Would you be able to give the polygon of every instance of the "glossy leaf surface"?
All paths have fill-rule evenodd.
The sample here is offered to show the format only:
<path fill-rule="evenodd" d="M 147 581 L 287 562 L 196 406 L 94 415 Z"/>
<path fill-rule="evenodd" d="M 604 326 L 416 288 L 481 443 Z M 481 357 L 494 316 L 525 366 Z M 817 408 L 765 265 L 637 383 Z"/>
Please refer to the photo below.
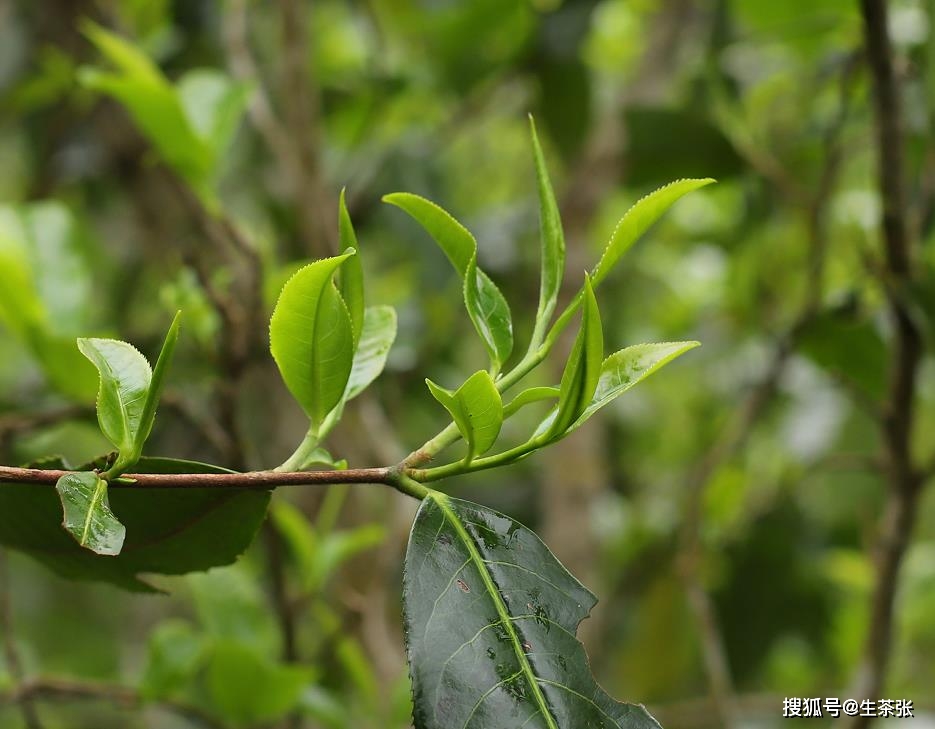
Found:
<path fill-rule="evenodd" d="M 711 177 L 702 179 L 686 179 L 673 182 L 647 195 L 636 202 L 619 221 L 599 261 L 591 273 L 593 287 L 597 287 L 624 254 L 675 202 L 688 193 L 715 182 Z"/>
<path fill-rule="evenodd" d="M 464 298 L 468 313 L 490 356 L 494 372 L 498 371 L 512 352 L 513 342 L 512 320 L 508 304 L 499 289 L 477 265 L 477 243 L 473 235 L 451 215 L 439 206 L 417 195 L 406 193 L 395 193 L 382 198 L 387 202 L 405 211 L 429 233 L 446 255 L 464 282 Z"/>
<path fill-rule="evenodd" d="M 432 394 L 450 413 L 467 445 L 467 453 L 465 462 L 469 463 L 473 458 L 486 452 L 495 442 L 500 432 L 503 420 L 503 409 L 500 395 L 490 375 L 485 371 L 478 371 L 471 376 L 456 390 L 452 391 L 441 387 L 427 379 L 426 382 Z"/>
<path fill-rule="evenodd" d="M 316 427 L 341 400 L 350 376 L 354 354 L 352 324 L 349 311 L 333 282 L 333 276 L 343 262 L 353 254 L 344 255 L 320 260 L 303 267 L 285 284 L 270 321 L 270 349 L 287 387 Z"/>
<path fill-rule="evenodd" d="M 408 657 L 413 685 L 415 729 L 591 729 L 658 729 L 659 725 L 641 706 L 614 701 L 598 685 L 591 674 L 584 648 L 575 637 L 578 623 L 589 614 L 597 599 L 563 567 L 534 533 L 509 517 L 489 509 L 434 492 L 424 501 L 413 525 L 405 562 L 404 603 Z"/>
<path fill-rule="evenodd" d="M 152 378 L 152 371 L 148 361 L 138 350 L 128 343 L 116 340 L 95 338 L 78 338 L 78 348 L 94 365 L 99 372 L 100 380 L 97 402 L 97 414 L 101 430 L 111 443 L 125 455 L 131 454 L 144 430 L 144 410 Z"/>
<path fill-rule="evenodd" d="M 0 514 L 17 514 L 15 519 L 0 519 L 0 544 L 24 552 L 64 578 L 107 582 L 132 591 L 154 591 L 139 575 L 147 573 L 174 575 L 203 570 L 233 562 L 250 544 L 265 514 L 269 498 L 269 491 L 236 489 L 154 489 L 110 488 L 108 496 L 112 512 L 126 528 L 126 536 L 120 555 L 104 559 L 79 546 L 61 527 L 62 507 L 54 490 L 27 484 L 4 484 L 0 491 Z M 133 469 L 137 472 L 162 473 L 222 473 L 227 469 L 200 463 L 171 459 L 143 457 Z M 48 467 L 61 467 L 50 462 Z"/>
<path fill-rule="evenodd" d="M 108 484 L 94 472 L 81 472 L 64 475 L 56 485 L 64 515 L 62 525 L 81 547 L 101 555 L 115 556 L 120 553 L 127 531 L 110 509 L 108 498 Z"/>

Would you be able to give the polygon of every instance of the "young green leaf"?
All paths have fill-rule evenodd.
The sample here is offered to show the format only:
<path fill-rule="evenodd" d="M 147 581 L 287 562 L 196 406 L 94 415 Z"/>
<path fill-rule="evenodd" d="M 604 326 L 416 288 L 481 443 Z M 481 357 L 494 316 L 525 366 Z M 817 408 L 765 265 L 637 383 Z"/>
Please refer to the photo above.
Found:
<path fill-rule="evenodd" d="M 673 182 L 643 197 L 632 206 L 618 223 L 600 259 L 591 274 L 593 287 L 597 287 L 623 255 L 668 208 L 688 193 L 715 182 L 711 177 L 702 179 L 684 179 Z"/>
<path fill-rule="evenodd" d="M 490 278 L 476 266 L 476 256 L 472 256 L 465 273 L 463 292 L 467 310 L 488 351 L 492 365 L 492 373 L 496 375 L 511 353 L 513 345 L 513 336 L 511 314 L 505 298 Z"/>
<path fill-rule="evenodd" d="M 429 233 L 446 255 L 464 281 L 464 295 L 467 311 L 490 356 L 494 375 L 498 372 L 511 353 L 513 345 L 512 320 L 508 304 L 501 293 L 485 273 L 476 266 L 477 244 L 475 238 L 464 226 L 439 206 L 417 195 L 406 193 L 395 193 L 384 196 L 383 200 L 405 211 Z"/>
<path fill-rule="evenodd" d="M 509 417 L 526 405 L 535 402 L 551 399 L 557 399 L 560 395 L 560 388 L 556 387 L 542 386 L 527 389 L 518 394 L 511 402 L 504 406 L 503 412 L 505 418 Z"/>
<path fill-rule="evenodd" d="M 554 419 L 546 434 L 546 441 L 562 437 L 568 428 L 583 413 L 593 397 L 600 377 L 603 354 L 603 336 L 599 310 L 590 279 L 586 276 L 584 290 L 584 299 L 580 329 L 562 376 L 560 387 L 560 395 Z"/>
<path fill-rule="evenodd" d="M 351 372 L 354 350 L 351 318 L 346 305 L 333 282 L 334 273 L 353 253 L 346 253 L 340 256 L 319 260 L 302 268 L 285 284 L 270 321 L 270 349 L 287 387 L 311 420 L 313 430 L 319 426 L 326 416 L 341 400 Z"/>
<path fill-rule="evenodd" d="M 94 338 L 78 338 L 78 349 L 92 362 L 99 372 L 100 380 L 97 402 L 97 415 L 102 432 L 119 451 L 124 465 L 133 465 L 136 445 L 141 436 L 145 439 L 144 410 L 152 378 L 152 371 L 146 358 L 130 344 L 118 340 Z"/>
<path fill-rule="evenodd" d="M 341 248 L 345 252 L 352 248 L 356 254 L 347 260 L 342 267 L 339 278 L 339 290 L 348 308 L 352 324 L 354 347 L 356 351 L 364 325 L 365 298 L 362 262 L 359 252 L 359 244 L 345 202 L 345 190 L 342 188 L 339 199 L 339 232 Z"/>
<path fill-rule="evenodd" d="M 610 355 L 603 362 L 597 387 L 591 402 L 572 427 L 576 428 L 600 409 L 671 361 L 688 351 L 701 345 L 696 341 L 679 342 L 649 343 L 633 345 Z"/>
<path fill-rule="evenodd" d="M 126 534 L 126 529 L 110 510 L 107 494 L 108 483 L 93 472 L 68 473 L 59 479 L 56 486 L 64 513 L 63 526 L 79 545 L 98 554 L 112 556 L 120 554 Z"/>
<path fill-rule="evenodd" d="M 468 447 L 465 463 L 470 463 L 473 458 L 486 452 L 495 442 L 502 426 L 503 412 L 501 397 L 489 373 L 485 371 L 478 371 L 471 376 L 454 392 L 441 387 L 426 378 L 426 382 L 433 396 L 449 411 Z"/>
<path fill-rule="evenodd" d="M 135 437 L 132 449 L 132 460 L 136 461 L 142 452 L 143 445 L 150 434 L 155 418 L 156 411 L 163 388 L 165 375 L 171 362 L 178 339 L 181 313 L 177 312 L 168 331 L 154 369 L 141 416 L 141 426 Z"/>
<path fill-rule="evenodd" d="M 363 316 L 363 326 L 358 346 L 354 355 L 352 367 L 344 397 L 345 402 L 353 399 L 369 386 L 382 372 L 397 332 L 397 318 L 395 310 L 390 306 L 375 306 L 365 308 Z"/>
<path fill-rule="evenodd" d="M 534 120 L 530 114 L 529 120 L 537 177 L 540 209 L 541 265 L 540 297 L 536 318 L 535 330 L 538 335 L 533 337 L 530 348 L 537 347 L 554 310 L 563 278 L 565 259 L 565 241 L 558 206 L 551 183 L 538 137 Z"/>
<path fill-rule="evenodd" d="M 187 72 L 178 82 L 176 90 L 186 116 L 193 130 L 203 143 L 209 154 L 215 176 L 227 149 L 232 140 L 250 97 L 251 89 L 247 84 L 236 82 L 225 74 L 213 69 L 197 69 Z"/>
<path fill-rule="evenodd" d="M 575 635 L 579 624 L 596 604 L 596 598 L 560 564 L 542 541 L 529 529 L 504 514 L 432 491 L 423 501 L 413 525 L 405 559 L 403 592 L 406 642 L 413 689 L 413 723 L 416 729 L 517 729 L 581 729 L 588 727 L 659 729 L 659 725 L 642 706 L 614 701 L 594 680 L 584 648 Z"/>

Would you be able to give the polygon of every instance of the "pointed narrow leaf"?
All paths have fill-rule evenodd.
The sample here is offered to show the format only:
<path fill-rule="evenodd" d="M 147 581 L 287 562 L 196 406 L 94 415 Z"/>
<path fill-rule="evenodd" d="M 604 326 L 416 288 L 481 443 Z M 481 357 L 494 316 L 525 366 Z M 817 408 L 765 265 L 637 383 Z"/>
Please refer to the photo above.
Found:
<path fill-rule="evenodd" d="M 563 278 L 565 259 L 565 242 L 559 210 L 537 134 L 534 120 L 530 114 L 530 127 L 537 177 L 540 208 L 541 262 L 540 298 L 536 318 L 536 331 L 544 331 L 554 310 Z"/>
<path fill-rule="evenodd" d="M 345 202 L 345 190 L 341 189 L 339 201 L 339 230 L 341 249 L 345 252 L 350 248 L 357 254 L 348 259 L 341 268 L 340 279 L 340 292 L 348 308 L 352 324 L 354 347 L 356 351 L 364 323 L 365 296 L 362 260 L 359 254 L 359 244 Z"/>
<path fill-rule="evenodd" d="M 97 415 L 102 432 L 121 453 L 127 455 L 133 452 L 134 445 L 143 428 L 143 412 L 152 377 L 152 371 L 146 358 L 130 344 L 118 340 L 80 337 L 77 341 L 79 350 L 94 364 L 100 374 L 100 382 L 97 403 Z"/>
<path fill-rule="evenodd" d="M 287 387 L 316 427 L 341 400 L 350 376 L 353 358 L 353 339 L 351 318 L 348 309 L 333 283 L 334 274 L 351 253 L 319 260 L 302 268 L 285 284 L 270 321 L 270 349 Z"/>
<path fill-rule="evenodd" d="M 696 341 L 679 342 L 651 343 L 633 345 L 608 356 L 603 363 L 599 381 L 593 399 L 574 426 L 577 427 L 597 411 L 669 362 L 688 351 L 701 345 Z"/>
<path fill-rule="evenodd" d="M 583 413 L 593 397 L 600 375 L 603 356 L 603 336 L 599 310 L 590 280 L 586 276 L 582 310 L 581 327 L 562 376 L 559 401 L 554 419 L 548 431 L 547 439 L 562 437 L 568 428 Z"/>
<path fill-rule="evenodd" d="M 134 462 L 142 452 L 142 448 L 151 431 L 164 383 L 165 375 L 171 363 L 179 333 L 181 312 L 177 312 L 168 331 L 154 369 L 141 417 L 141 426 L 135 440 L 133 448 Z"/>
<path fill-rule="evenodd" d="M 439 206 L 419 196 L 407 193 L 395 193 L 383 197 L 384 201 L 402 209 L 417 221 L 433 238 L 446 255 L 464 281 L 464 295 L 467 312 L 490 354 L 493 372 L 497 373 L 512 351 L 513 343 L 512 321 L 508 304 L 501 293 L 485 273 L 476 266 L 477 244 L 475 238 L 463 225 Z"/>
<path fill-rule="evenodd" d="M 557 399 L 560 395 L 560 389 L 557 387 L 540 386 L 527 389 L 520 393 L 508 404 L 504 408 L 504 418 L 509 417 L 523 407 L 528 404 L 548 399 Z"/>
<path fill-rule="evenodd" d="M 94 472 L 69 473 L 60 478 L 56 485 L 64 513 L 63 526 L 79 545 L 100 555 L 116 556 L 121 552 L 127 531 L 110 510 L 107 494 L 108 484 Z"/>
<path fill-rule="evenodd" d="M 467 229 L 445 210 L 431 201 L 411 193 L 393 193 L 383 197 L 383 201 L 398 207 L 407 213 L 426 230 L 444 252 L 460 275 L 464 276 L 470 259 L 476 254 L 477 246 L 475 238 Z"/>
<path fill-rule="evenodd" d="M 597 599 L 559 563 L 537 536 L 515 520 L 487 508 L 432 492 L 423 502 L 413 526 L 405 559 L 404 586 L 405 635 L 413 690 L 413 716 L 415 729 L 581 729 L 588 727 L 611 729 L 660 729 L 658 724 L 641 706 L 617 702 L 601 689 L 591 674 L 584 648 L 574 635 L 581 620 L 587 616 Z"/>
<path fill-rule="evenodd" d="M 397 332 L 397 318 L 395 310 L 390 306 L 375 306 L 366 308 L 364 312 L 363 325 L 359 343 L 354 356 L 352 367 L 344 397 L 345 401 L 353 399 L 369 386 L 382 372 Z"/>
<path fill-rule="evenodd" d="M 449 411 L 468 447 L 468 452 L 465 460 L 468 464 L 473 458 L 486 452 L 495 442 L 502 426 L 503 412 L 501 397 L 489 373 L 485 371 L 478 371 L 471 376 L 455 391 L 447 390 L 426 379 L 427 384 L 433 396 Z"/>
<path fill-rule="evenodd" d="M 512 321 L 508 304 L 500 291 L 488 276 L 476 266 L 476 257 L 472 257 L 469 262 L 464 281 L 464 297 L 468 313 L 483 341 L 490 357 L 493 373 L 499 372 L 511 353 L 513 345 Z"/>
<path fill-rule="evenodd" d="M 600 284 L 624 253 L 642 236 L 651 225 L 657 221 L 666 210 L 683 196 L 688 193 L 715 182 L 711 177 L 702 179 L 684 179 L 673 182 L 643 197 L 632 206 L 618 223 L 602 256 L 592 272 L 592 284 L 595 288 Z"/>

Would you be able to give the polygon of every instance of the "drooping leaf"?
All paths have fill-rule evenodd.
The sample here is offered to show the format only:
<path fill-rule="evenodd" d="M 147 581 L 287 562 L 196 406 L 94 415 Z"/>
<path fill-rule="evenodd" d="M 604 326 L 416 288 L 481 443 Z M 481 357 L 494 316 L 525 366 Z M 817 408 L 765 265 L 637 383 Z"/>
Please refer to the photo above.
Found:
<path fill-rule="evenodd" d="M 352 256 L 342 266 L 340 276 L 340 290 L 342 297 L 347 305 L 351 319 L 355 352 L 364 327 L 365 305 L 365 296 L 363 270 L 358 240 L 345 203 L 345 192 L 342 188 L 339 200 L 339 231 L 341 248 L 345 253 L 349 249 L 353 249 L 357 255 Z"/>
<path fill-rule="evenodd" d="M 80 546 L 100 555 L 114 556 L 119 554 L 124 542 L 126 530 L 110 509 L 108 498 L 108 484 L 94 472 L 79 472 L 65 475 L 57 481 L 56 488 L 63 508 L 64 516 L 62 525 Z"/>
<path fill-rule="evenodd" d="M 188 488 L 145 489 L 110 486 L 108 496 L 112 512 L 126 528 L 126 537 L 119 556 L 102 558 L 81 547 L 61 526 L 62 507 L 54 490 L 29 484 L 4 484 L 0 489 L 0 514 L 16 514 L 17 518 L 0 518 L 0 544 L 25 553 L 64 578 L 107 582 L 132 591 L 150 592 L 154 589 L 140 577 L 147 573 L 175 575 L 204 570 L 233 562 L 250 544 L 266 512 L 270 492 L 261 490 Z M 164 473 L 224 473 L 227 469 L 200 463 L 171 459 L 143 457 L 135 466 L 135 472 Z"/>
<path fill-rule="evenodd" d="M 574 729 L 596 727 L 627 729 L 660 729 L 658 724 L 641 706 L 617 702 L 600 688 L 591 674 L 584 648 L 575 637 L 577 626 L 597 601 L 593 595 L 565 570 L 534 533 L 507 516 L 481 506 L 433 492 L 423 502 L 413 526 L 405 559 L 404 586 L 405 633 L 413 691 L 415 729 Z"/>
<path fill-rule="evenodd" d="M 599 261 L 591 273 L 592 285 L 597 287 L 623 255 L 669 207 L 686 194 L 716 181 L 710 178 L 702 179 L 684 179 L 673 182 L 643 197 L 632 206 L 618 223 Z"/>
<path fill-rule="evenodd" d="M 384 196 L 383 200 L 404 210 L 429 233 L 446 255 L 463 280 L 465 304 L 470 318 L 489 353 L 494 373 L 498 372 L 511 353 L 513 345 L 512 320 L 508 304 L 502 294 L 489 278 L 476 264 L 477 244 L 473 235 L 451 215 L 439 206 L 419 196 L 408 193 L 396 193 Z"/>
<path fill-rule="evenodd" d="M 559 400 L 555 417 L 546 435 L 546 439 L 561 437 L 572 423 L 583 413 L 594 395 L 600 375 L 603 356 L 603 336 L 600 314 L 590 279 L 586 276 L 580 329 L 562 375 Z"/>
<path fill-rule="evenodd" d="M 131 455 L 138 439 L 144 430 L 143 422 L 144 409 L 152 378 L 152 371 L 149 363 L 143 355 L 130 344 L 118 340 L 94 338 L 78 338 L 78 348 L 94 365 L 99 372 L 100 380 L 97 402 L 97 413 L 101 430 L 111 443 L 132 463 Z"/>
<path fill-rule="evenodd" d="M 91 68 L 83 68 L 78 76 L 85 86 L 112 96 L 125 106 L 135 122 L 169 166 L 173 168 L 206 200 L 213 198 L 208 184 L 213 171 L 211 151 L 194 130 L 176 90 L 153 62 L 131 43 L 91 22 L 83 24 L 83 31 L 96 47 L 115 68 L 114 72 Z"/>
<path fill-rule="evenodd" d="M 350 376 L 354 354 L 352 324 L 348 309 L 333 282 L 333 276 L 343 262 L 352 255 L 347 254 L 320 260 L 301 268 L 284 286 L 270 321 L 270 349 L 287 387 L 311 420 L 313 429 L 321 424 L 325 417 L 341 400 Z"/>
<path fill-rule="evenodd" d="M 181 312 L 177 312 L 168 331 L 156 363 L 148 389 L 141 417 L 141 426 L 136 436 L 133 447 L 134 454 L 138 457 L 142 450 L 143 445 L 151 432 L 164 383 L 165 376 L 173 356 L 179 333 Z"/>
<path fill-rule="evenodd" d="M 500 432 L 503 420 L 503 409 L 500 395 L 489 373 L 485 371 L 478 371 L 466 380 L 457 390 L 451 391 L 441 387 L 426 378 L 426 382 L 432 394 L 450 413 L 467 445 L 466 463 L 487 451 L 495 442 Z"/>
<path fill-rule="evenodd" d="M 366 308 L 364 312 L 363 325 L 359 343 L 354 358 L 344 397 L 346 401 L 354 398 L 369 386 L 383 371 L 390 350 L 395 340 L 397 329 L 397 317 L 394 307 L 381 305 Z"/>
<path fill-rule="evenodd" d="M 536 319 L 536 331 L 544 331 L 554 310 L 563 278 L 565 261 L 565 241 L 558 207 L 532 116 L 530 116 L 530 127 L 537 175 L 540 210 L 541 262 L 540 296 Z"/>

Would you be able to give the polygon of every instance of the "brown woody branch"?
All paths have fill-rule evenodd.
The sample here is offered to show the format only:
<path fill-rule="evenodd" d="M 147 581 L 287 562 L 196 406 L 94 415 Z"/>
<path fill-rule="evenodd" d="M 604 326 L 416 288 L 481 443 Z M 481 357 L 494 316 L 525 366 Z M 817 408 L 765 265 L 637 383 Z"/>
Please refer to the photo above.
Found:
<path fill-rule="evenodd" d="M 888 35 L 887 5 L 884 0 L 861 0 L 867 66 L 870 71 L 875 121 L 879 188 L 883 204 L 882 233 L 885 258 L 884 285 L 894 337 L 890 355 L 888 388 L 881 426 L 886 463 L 887 501 L 882 522 L 877 554 L 877 579 L 871 602 L 870 626 L 855 686 L 855 695 L 865 699 L 879 696 L 884 687 L 892 646 L 895 599 L 902 561 L 910 541 L 923 479 L 911 455 L 918 371 L 923 350 L 922 337 L 913 320 L 902 293 L 912 276 L 912 243 L 908 230 L 904 188 L 903 140 L 899 90 L 892 62 L 893 53 Z M 857 716 L 849 725 L 855 729 L 867 728 L 872 720 Z"/>
<path fill-rule="evenodd" d="M 124 474 L 120 479 L 111 482 L 110 487 L 142 489 L 159 488 L 240 488 L 265 490 L 283 486 L 344 484 L 395 484 L 394 473 L 392 468 L 380 467 L 331 471 L 285 472 L 269 471 L 260 471 L 240 473 L 136 474 Z M 0 466 L 0 483 L 17 483 L 41 486 L 54 486 L 60 478 L 74 472 L 63 470 L 48 470 Z"/>

